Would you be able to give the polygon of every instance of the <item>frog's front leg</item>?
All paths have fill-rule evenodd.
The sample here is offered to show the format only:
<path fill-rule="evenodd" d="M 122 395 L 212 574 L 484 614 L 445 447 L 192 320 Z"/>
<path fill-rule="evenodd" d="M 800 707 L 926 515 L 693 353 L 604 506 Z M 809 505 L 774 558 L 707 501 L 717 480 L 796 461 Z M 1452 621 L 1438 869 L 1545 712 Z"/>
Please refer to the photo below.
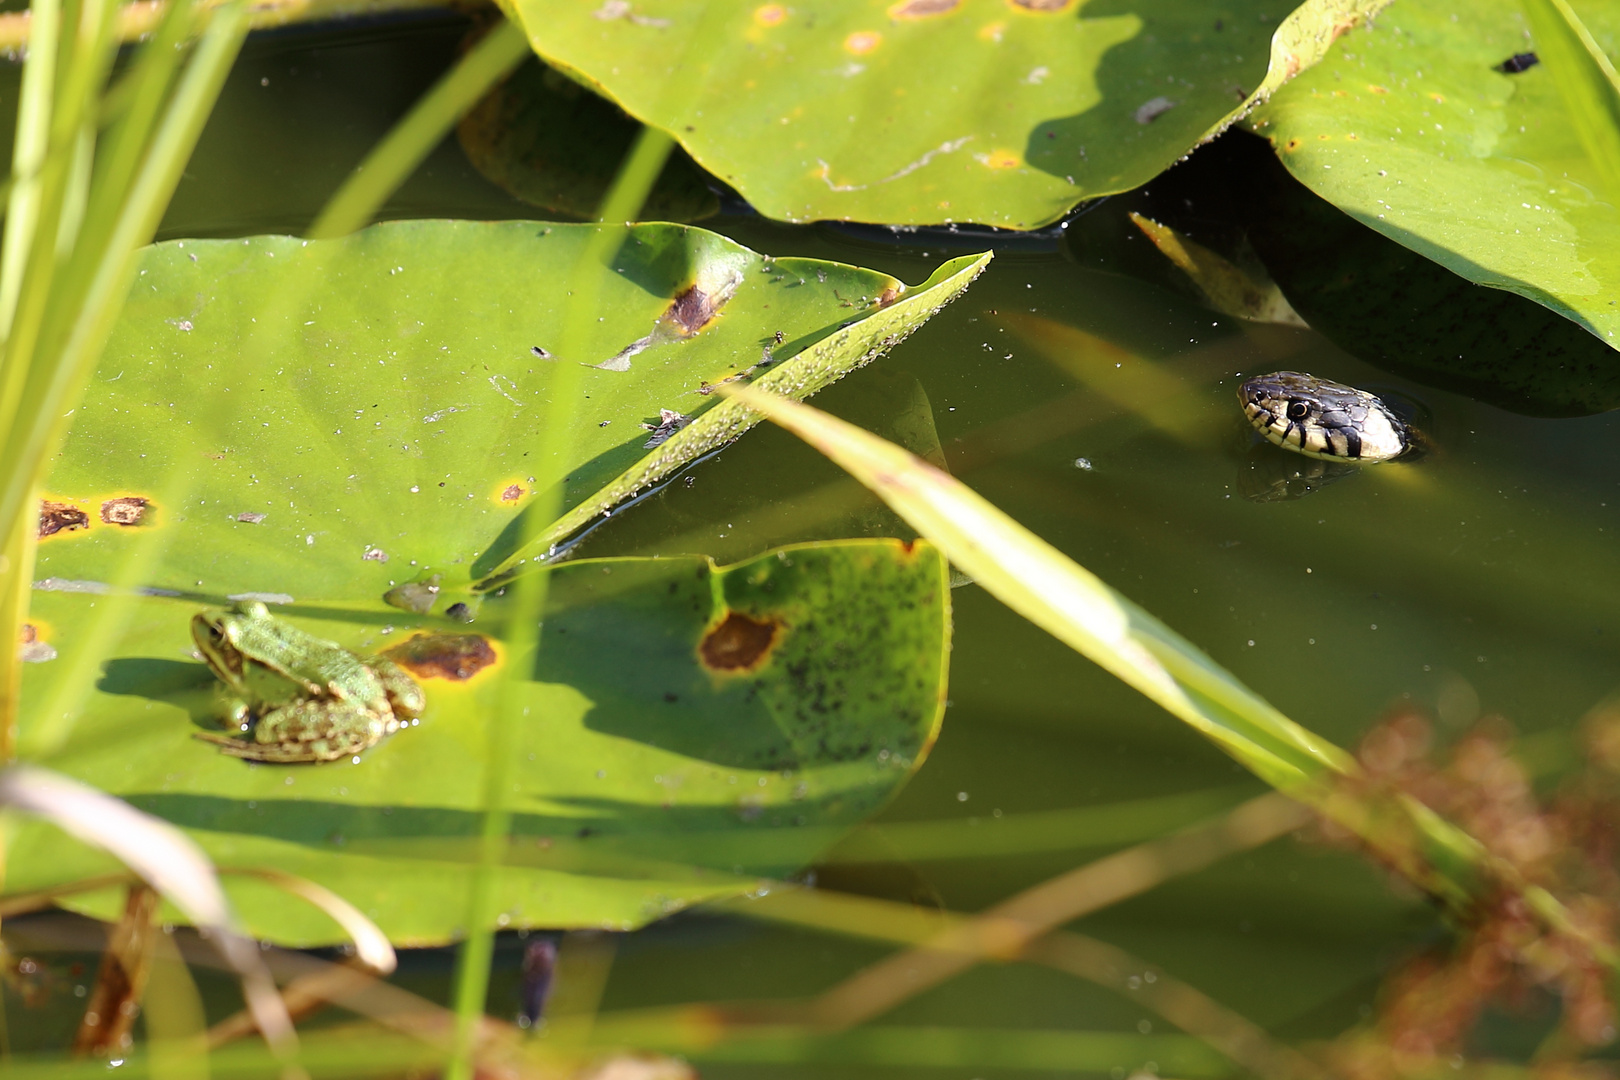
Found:
<path fill-rule="evenodd" d="M 198 737 L 219 746 L 224 753 L 250 760 L 281 764 L 331 761 L 358 754 L 375 745 L 398 728 L 399 722 L 387 713 L 379 714 L 328 700 L 310 700 L 290 703 L 270 710 L 257 719 L 248 738 L 237 738 L 209 733 L 199 733 Z"/>
<path fill-rule="evenodd" d="M 362 662 L 374 673 L 380 683 L 394 715 L 402 725 L 419 716 L 426 706 L 425 692 L 402 668 L 384 657 L 369 657 Z"/>
<path fill-rule="evenodd" d="M 222 726 L 232 732 L 246 732 L 249 728 L 252 716 L 251 707 L 248 701 L 239 696 L 223 693 L 218 696 L 218 707 Z"/>

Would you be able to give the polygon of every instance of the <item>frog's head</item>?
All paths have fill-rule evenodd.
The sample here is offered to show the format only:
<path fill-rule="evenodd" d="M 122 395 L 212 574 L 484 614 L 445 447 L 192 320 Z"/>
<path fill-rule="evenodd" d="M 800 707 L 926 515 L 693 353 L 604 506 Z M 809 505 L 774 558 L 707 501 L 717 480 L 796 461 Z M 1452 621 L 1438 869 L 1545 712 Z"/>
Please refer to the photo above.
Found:
<path fill-rule="evenodd" d="M 241 645 L 242 632 L 249 626 L 269 616 L 264 603 L 256 602 L 238 603 L 232 610 L 205 610 L 195 615 L 191 622 L 192 637 L 205 663 L 227 685 L 240 689 L 244 683 L 244 652 Z"/>

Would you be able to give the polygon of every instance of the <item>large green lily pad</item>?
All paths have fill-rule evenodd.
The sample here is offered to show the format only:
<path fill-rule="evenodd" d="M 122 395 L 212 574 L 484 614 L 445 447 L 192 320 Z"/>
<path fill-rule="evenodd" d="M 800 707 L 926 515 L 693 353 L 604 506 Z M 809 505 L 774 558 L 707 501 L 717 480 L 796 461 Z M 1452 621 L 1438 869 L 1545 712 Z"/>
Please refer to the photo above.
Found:
<path fill-rule="evenodd" d="M 1272 71 L 1274 83 L 1313 60 L 1335 30 L 1383 0 L 1316 0 L 1305 5 L 1274 60 L 1271 43 L 1289 8 L 1259 0 L 1106 0 L 850 0 L 798 6 L 767 0 L 606 0 L 600 3 L 512 0 L 538 54 L 617 102 L 635 117 L 673 133 L 697 162 L 731 184 L 765 215 L 786 220 L 838 219 L 907 224 L 975 222 L 1026 230 L 1052 222 L 1084 198 L 1128 189 L 1147 181 L 1236 114 Z"/>
<path fill-rule="evenodd" d="M 1326 60 L 1282 89 L 1254 116 L 1255 128 L 1270 138 L 1289 172 L 1354 218 L 1473 282 L 1517 293 L 1574 320 L 1612 346 L 1620 326 L 1620 311 L 1613 299 L 1620 284 L 1620 213 L 1606 196 L 1545 63 L 1512 74 L 1498 69 L 1506 60 L 1536 48 L 1518 0 L 1480 0 L 1468 4 L 1399 0 L 1376 20 L 1348 33 Z M 1620 26 L 1620 2 L 1580 3 L 1579 10 L 1601 45 L 1613 55 Z"/>
<path fill-rule="evenodd" d="M 558 567 L 538 658 L 506 655 L 502 589 L 472 587 L 536 491 L 561 484 L 565 505 L 597 505 L 628 467 L 644 478 L 678 467 L 707 444 L 682 442 L 720 402 L 697 389 L 777 354 L 761 380 L 796 375 L 807 393 L 902 335 L 967 283 L 958 266 L 946 287 L 907 292 L 891 277 L 825 262 L 765 259 L 710 233 L 668 225 L 634 227 L 608 267 L 577 266 L 593 226 L 422 222 L 385 225 L 331 243 L 279 238 L 163 244 L 153 249 L 49 479 L 49 522 L 65 526 L 42 540 L 31 621 L 58 658 L 30 668 L 20 738 L 24 756 L 90 782 L 187 828 L 225 867 L 270 866 L 314 878 L 359 903 L 399 942 L 445 941 L 461 931 L 495 673 L 515 662 L 524 701 L 506 904 L 511 925 L 633 925 L 660 912 L 800 865 L 887 799 L 920 761 L 938 722 L 948 628 L 944 562 L 927 546 L 868 540 L 789 549 L 721 570 L 699 557 L 566 564 Z M 409 647 L 430 700 L 421 722 L 350 763 L 275 768 L 229 759 L 190 735 L 211 725 L 212 679 L 194 657 L 186 624 L 199 608 L 256 595 L 313 631 L 360 651 L 400 646 L 420 631 L 463 636 Z M 106 859 L 31 825 L 8 851 L 8 888 L 41 888 L 107 869 Z M 324 919 L 239 880 L 233 888 L 250 929 L 272 940 L 308 944 L 338 936 Z M 612 361 L 584 372 L 577 404 L 562 411 L 576 438 L 565 460 L 535 459 L 558 365 Z M 530 349 L 556 345 L 563 302 L 593 272 L 600 276 L 600 315 L 579 355 L 542 359 Z M 146 591 L 104 656 L 90 652 L 107 582 L 129 576 Z M 382 601 L 391 586 L 441 582 L 432 611 L 417 615 Z M 694 411 L 699 420 L 652 451 L 643 448 L 661 407 Z M 693 284 L 724 300 L 688 333 L 652 333 L 693 309 Z M 162 545 L 154 563 L 131 563 L 151 542 Z M 89 897 L 85 910 L 110 914 L 111 898 Z"/>
<path fill-rule="evenodd" d="M 223 869 L 270 867 L 318 881 L 358 905 L 398 944 L 443 943 L 462 931 L 480 821 L 482 767 L 502 664 L 516 663 L 522 681 L 502 926 L 629 928 L 697 900 L 753 888 L 755 875 L 781 875 L 803 865 L 884 803 L 921 762 L 941 718 L 949 618 L 944 561 L 928 545 L 872 540 L 786 548 L 719 570 L 700 557 L 582 561 L 557 567 L 539 654 L 515 658 L 479 628 L 440 619 L 405 620 L 379 603 L 289 605 L 276 611 L 311 631 L 365 652 L 439 633 L 402 655 L 474 657 L 466 642 L 491 644 L 499 659 L 463 680 L 416 670 L 429 701 L 421 721 L 351 762 L 306 766 L 260 766 L 222 755 L 193 734 L 215 729 L 213 677 L 191 654 L 190 615 L 219 596 L 143 598 L 66 743 L 41 762 L 106 790 L 187 830 Z M 110 859 L 36 823 L 23 828 L 8 850 L 8 889 L 39 889 L 115 870 Z M 97 613 L 94 595 L 37 593 L 34 611 L 61 656 L 31 669 L 26 688 L 25 738 Z M 310 946 L 342 937 L 323 916 L 246 879 L 226 878 L 248 930 L 277 942 Z M 118 897 L 92 894 L 73 903 L 99 917 L 115 916 Z M 503 600 L 493 600 L 478 621 L 497 625 Z"/>

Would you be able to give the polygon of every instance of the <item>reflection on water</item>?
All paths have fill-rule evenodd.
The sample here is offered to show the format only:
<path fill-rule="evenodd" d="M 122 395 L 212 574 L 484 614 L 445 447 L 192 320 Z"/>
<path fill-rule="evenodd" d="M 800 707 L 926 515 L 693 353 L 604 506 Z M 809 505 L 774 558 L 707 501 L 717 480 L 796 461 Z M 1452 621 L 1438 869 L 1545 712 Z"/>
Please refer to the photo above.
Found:
<path fill-rule="evenodd" d="M 1355 475 L 1362 466 L 1307 457 L 1285 451 L 1262 440 L 1252 445 L 1239 467 L 1236 484 L 1243 496 L 1253 502 L 1272 502 L 1297 500 L 1317 492 L 1328 485 Z"/>

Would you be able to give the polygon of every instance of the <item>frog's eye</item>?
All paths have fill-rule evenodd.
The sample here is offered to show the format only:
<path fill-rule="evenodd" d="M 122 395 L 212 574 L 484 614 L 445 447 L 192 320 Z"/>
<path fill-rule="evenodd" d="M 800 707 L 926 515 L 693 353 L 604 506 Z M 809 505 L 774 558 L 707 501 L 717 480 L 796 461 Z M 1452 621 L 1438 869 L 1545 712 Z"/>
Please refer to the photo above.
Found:
<path fill-rule="evenodd" d="M 1287 416 L 1291 419 L 1297 421 L 1304 420 L 1309 414 L 1309 404 L 1302 400 L 1292 400 L 1287 407 Z"/>

